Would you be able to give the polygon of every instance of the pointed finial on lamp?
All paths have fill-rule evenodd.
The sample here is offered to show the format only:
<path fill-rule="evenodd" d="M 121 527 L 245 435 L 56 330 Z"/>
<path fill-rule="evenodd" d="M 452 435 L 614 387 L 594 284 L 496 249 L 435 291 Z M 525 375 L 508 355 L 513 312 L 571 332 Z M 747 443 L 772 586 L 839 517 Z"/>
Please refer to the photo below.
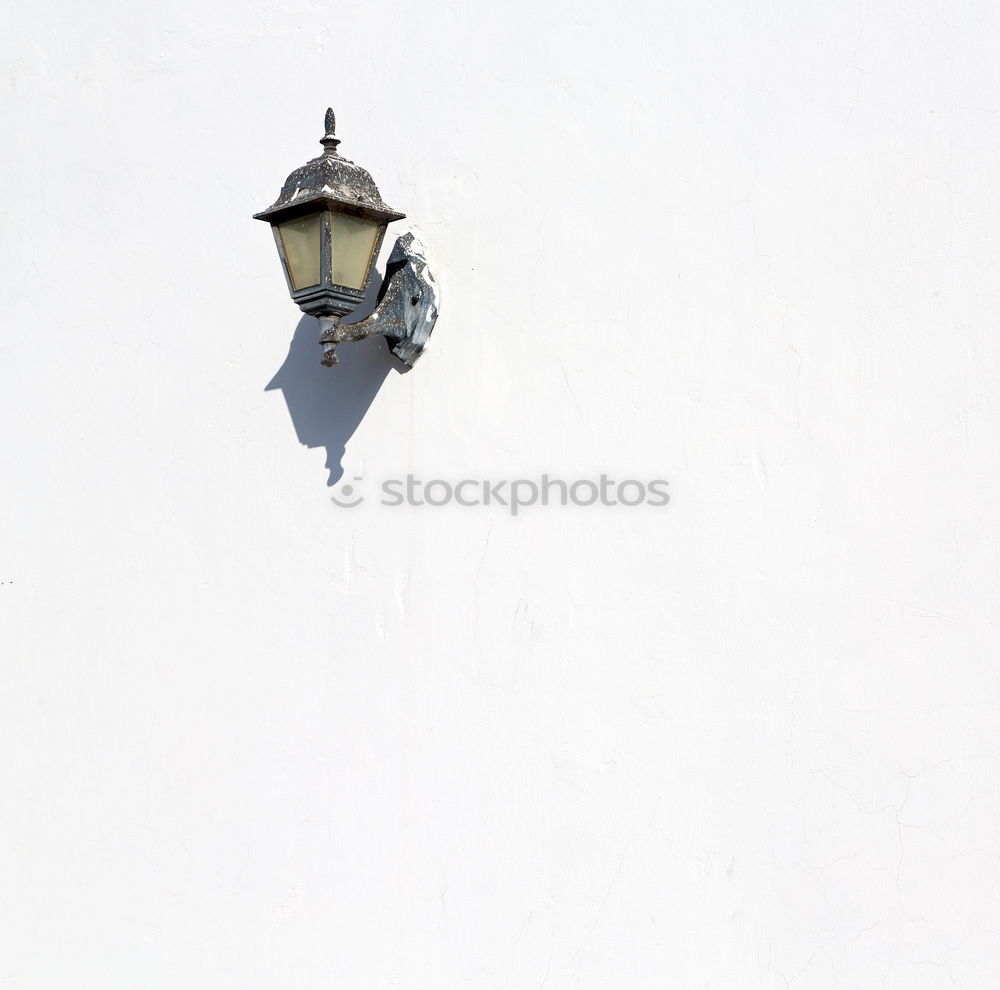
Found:
<path fill-rule="evenodd" d="M 325 115 L 325 133 L 320 143 L 324 145 L 326 155 L 337 155 L 336 149 L 341 140 L 335 136 L 336 118 L 332 108 L 328 108 Z"/>

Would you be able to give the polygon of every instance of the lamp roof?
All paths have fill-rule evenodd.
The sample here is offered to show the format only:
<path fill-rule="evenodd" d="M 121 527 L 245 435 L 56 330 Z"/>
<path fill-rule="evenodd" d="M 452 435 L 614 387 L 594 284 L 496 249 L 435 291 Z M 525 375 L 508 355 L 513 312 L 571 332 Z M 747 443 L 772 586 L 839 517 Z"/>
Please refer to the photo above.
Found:
<path fill-rule="evenodd" d="M 325 117 L 326 132 L 321 140 L 324 147 L 323 154 L 294 170 L 285 181 L 277 201 L 265 210 L 253 216 L 258 219 L 276 223 L 329 206 L 386 223 L 406 217 L 385 204 L 373 179 L 367 170 L 340 156 L 336 149 L 340 142 L 335 133 L 335 116 L 332 108 L 328 108 Z"/>

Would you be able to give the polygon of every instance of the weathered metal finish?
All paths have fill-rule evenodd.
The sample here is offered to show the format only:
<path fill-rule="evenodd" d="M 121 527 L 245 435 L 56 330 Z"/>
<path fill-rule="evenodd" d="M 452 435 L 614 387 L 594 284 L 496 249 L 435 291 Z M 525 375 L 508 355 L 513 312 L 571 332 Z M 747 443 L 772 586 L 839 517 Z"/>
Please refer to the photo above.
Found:
<path fill-rule="evenodd" d="M 322 363 L 328 367 L 337 364 L 336 346 L 341 343 L 360 340 L 373 335 L 385 335 L 393 352 L 409 369 L 415 364 L 432 332 L 437 318 L 439 297 L 436 281 L 428 266 L 426 248 L 414 234 L 407 233 L 398 238 L 389 259 L 375 310 L 365 320 L 352 324 L 341 324 L 338 317 L 322 318 L 320 342 L 324 348 Z"/>
<path fill-rule="evenodd" d="M 325 147 L 322 155 L 293 171 L 287 178 L 275 203 L 253 217 L 270 223 L 285 274 L 290 296 L 302 311 L 317 317 L 347 315 L 356 309 L 364 297 L 364 290 L 333 283 L 330 259 L 330 212 L 355 214 L 376 221 L 379 225 L 369 266 L 368 277 L 383 240 L 387 223 L 406 217 L 385 204 L 371 175 L 363 168 L 340 156 L 336 149 L 340 142 L 335 133 L 335 118 L 332 108 L 328 108 L 325 119 L 325 134 L 319 141 Z M 322 213 L 320 283 L 296 290 L 291 283 L 286 255 L 277 226 L 288 220 L 311 213 Z"/>
<path fill-rule="evenodd" d="M 406 217 L 385 204 L 371 175 L 363 168 L 339 155 L 334 111 L 329 107 L 326 112 L 323 154 L 290 173 L 275 203 L 253 217 L 270 222 L 291 297 L 303 311 L 320 319 L 324 352 L 322 362 L 329 367 L 337 363 L 336 344 L 379 334 L 386 336 L 394 352 L 409 369 L 416 362 L 434 326 L 438 312 L 437 284 L 427 267 L 426 250 L 412 233 L 398 238 L 390 257 L 375 311 L 363 322 L 341 326 L 340 319 L 357 309 L 366 292 L 332 282 L 331 249 L 331 213 L 349 213 L 376 221 L 379 225 L 366 278 L 366 286 L 384 237 L 387 224 Z M 292 284 L 285 250 L 278 228 L 285 221 L 313 213 L 322 213 L 320 244 L 320 284 L 297 289 Z"/>
<path fill-rule="evenodd" d="M 322 155 L 297 168 L 288 176 L 275 203 L 254 217 L 275 224 L 328 206 L 343 212 L 349 212 L 387 223 L 405 218 L 405 214 L 396 211 L 383 202 L 377 186 L 368 171 L 343 157 L 336 150 L 341 140 L 335 136 L 335 118 L 332 108 L 328 108 L 325 120 L 326 132 L 319 142 L 325 146 Z"/>

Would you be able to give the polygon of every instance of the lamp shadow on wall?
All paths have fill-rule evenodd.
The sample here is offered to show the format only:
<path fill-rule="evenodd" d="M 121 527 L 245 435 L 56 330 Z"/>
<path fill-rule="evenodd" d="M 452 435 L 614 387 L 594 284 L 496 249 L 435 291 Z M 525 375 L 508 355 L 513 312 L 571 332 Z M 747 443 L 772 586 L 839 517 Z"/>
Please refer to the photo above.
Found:
<path fill-rule="evenodd" d="M 332 368 L 321 366 L 322 349 L 318 342 L 320 333 L 318 319 L 303 315 L 296 328 L 285 360 L 267 385 L 264 391 L 281 390 L 300 443 L 310 448 L 324 446 L 327 451 L 328 486 L 334 486 L 343 475 L 342 459 L 347 443 L 361 422 L 391 370 L 401 373 L 402 366 L 391 353 L 383 337 L 377 336 L 342 345 L 338 349 L 339 364 Z M 362 305 L 351 316 L 351 323 L 367 317 L 376 304 L 381 278 L 377 275 L 372 279 Z"/>

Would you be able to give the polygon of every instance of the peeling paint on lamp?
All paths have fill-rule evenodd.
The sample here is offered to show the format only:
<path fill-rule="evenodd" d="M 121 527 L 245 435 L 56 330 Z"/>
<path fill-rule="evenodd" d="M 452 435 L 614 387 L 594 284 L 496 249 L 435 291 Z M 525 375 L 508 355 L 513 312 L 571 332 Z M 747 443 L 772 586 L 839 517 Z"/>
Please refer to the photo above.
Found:
<path fill-rule="evenodd" d="M 410 232 L 398 238 L 390 256 L 375 311 L 365 320 L 344 326 L 340 321 L 360 306 L 388 224 L 406 217 L 385 204 L 371 175 L 363 168 L 339 155 L 334 111 L 327 108 L 322 154 L 290 173 L 275 204 L 253 217 L 270 222 L 291 297 L 301 310 L 320 319 L 323 365 L 337 365 L 336 345 L 374 335 L 385 335 L 394 354 L 409 368 L 417 361 L 431 333 L 438 315 L 438 289 L 428 266 L 426 247 Z"/>

